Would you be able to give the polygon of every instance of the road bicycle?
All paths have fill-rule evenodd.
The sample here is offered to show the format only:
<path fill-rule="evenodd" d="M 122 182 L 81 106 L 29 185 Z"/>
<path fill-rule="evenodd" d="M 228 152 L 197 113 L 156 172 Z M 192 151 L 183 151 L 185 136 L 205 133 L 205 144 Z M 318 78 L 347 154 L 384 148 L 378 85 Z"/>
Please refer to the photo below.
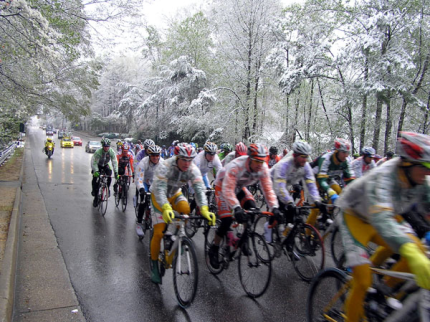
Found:
<path fill-rule="evenodd" d="M 146 192 L 145 198 L 140 198 L 140 202 L 136 203 L 135 210 L 136 219 L 138 219 L 138 216 L 139 208 L 143 208 L 144 215 L 143 213 L 142 229 L 144 234 L 143 236 L 139 236 L 139 240 L 143 240 L 144 236 L 146 235 L 148 231 L 152 231 L 152 227 L 151 206 L 151 201 L 150 203 L 151 194 L 150 192 Z M 139 194 L 136 196 L 140 196 Z"/>
<path fill-rule="evenodd" d="M 220 274 L 224 269 L 228 269 L 231 262 L 237 260 L 240 282 L 247 295 L 252 298 L 257 298 L 264 294 L 270 284 L 272 268 L 268 246 L 264 238 L 253 230 L 252 221 L 254 217 L 261 214 L 260 209 L 253 209 L 245 211 L 248 215 L 248 219 L 247 223 L 241 224 L 233 224 L 232 226 L 236 233 L 236 238 L 232 230 L 223 238 L 219 247 L 218 261 L 221 263 L 218 269 L 211 265 L 209 257 L 209 251 L 213 243 L 216 231 L 221 222 L 218 219 L 216 226 L 209 226 L 205 228 L 205 258 L 206 264 L 210 272 L 214 275 Z"/>
<path fill-rule="evenodd" d="M 179 214 L 175 214 L 172 225 L 177 226 L 173 233 L 168 230 L 168 224 L 164 232 L 163 246 L 160 251 L 158 263 L 161 280 L 167 269 L 173 268 L 173 281 L 175 294 L 178 302 L 181 307 L 185 308 L 190 306 L 194 299 L 196 294 L 198 282 L 198 266 L 196 253 L 194 243 L 186 236 L 184 227 L 187 220 L 193 220 L 200 219 L 200 216 L 194 216 Z M 148 242 L 149 246 L 150 268 L 152 272 L 153 264 L 151 258 L 151 242 Z M 153 236 L 153 229 L 150 230 L 151 241 Z"/>
<path fill-rule="evenodd" d="M 248 191 L 253 195 L 255 202 L 257 208 L 262 209 L 263 209 L 263 207 L 266 203 L 263 192 L 258 181 L 256 183 L 247 187 Z M 267 204 L 266 207 L 267 209 Z"/>
<path fill-rule="evenodd" d="M 257 217 L 254 224 L 254 230 L 258 233 L 263 235 L 266 230 L 265 240 L 269 239 L 270 259 L 279 258 L 284 254 L 292 263 L 295 270 L 301 279 L 309 283 L 315 275 L 324 267 L 325 261 L 325 252 L 323 240 L 318 230 L 314 227 L 304 222 L 304 219 L 307 215 L 312 207 L 308 206 L 301 207 L 296 207 L 296 214 L 293 219 L 293 223 L 284 227 L 285 221 L 285 216 L 281 216 L 281 222 L 273 224 L 271 230 L 269 224 L 270 218 L 273 214 L 269 212 L 261 212 Z"/>
<path fill-rule="evenodd" d="M 196 233 L 198 229 L 205 226 L 207 222 L 202 218 L 204 217 L 199 217 L 202 219 L 187 221 L 185 225 L 185 232 L 188 238 L 192 238 Z M 213 189 L 207 189 L 205 192 L 207 198 L 209 211 L 215 214 L 217 214 L 217 207 L 215 199 L 215 190 Z M 197 216 L 201 216 L 199 207 L 196 204 L 194 200 L 194 203 L 195 207 L 191 211 L 192 214 Z M 194 194 L 193 196 L 189 196 L 189 203 L 193 202 Z"/>
<path fill-rule="evenodd" d="M 109 177 L 104 174 L 100 174 L 98 182 L 99 189 L 97 199 L 98 197 L 98 209 L 101 215 L 104 216 L 106 212 L 108 204 L 109 192 L 108 186 L 107 183 L 108 178 Z"/>
<path fill-rule="evenodd" d="M 388 270 L 384 269 L 372 268 L 372 272 L 384 276 L 389 276 L 407 281 L 395 289 L 391 289 L 378 278 L 374 278 L 373 286 L 368 289 L 363 305 L 367 321 L 374 322 L 390 321 L 391 322 L 407 322 L 430 321 L 430 291 L 416 287 L 413 274 Z M 333 322 L 338 321 L 345 321 L 344 305 L 349 291 L 353 282 L 353 278 L 345 271 L 335 268 L 329 268 L 321 271 L 312 282 L 308 292 L 307 303 L 307 321 L 329 321 Z"/>
<path fill-rule="evenodd" d="M 117 191 L 115 194 L 115 204 L 118 209 L 120 203 L 121 203 L 122 211 L 125 212 L 127 206 L 129 185 L 128 186 L 129 176 L 127 175 L 120 175 L 118 180 L 117 183 Z"/>

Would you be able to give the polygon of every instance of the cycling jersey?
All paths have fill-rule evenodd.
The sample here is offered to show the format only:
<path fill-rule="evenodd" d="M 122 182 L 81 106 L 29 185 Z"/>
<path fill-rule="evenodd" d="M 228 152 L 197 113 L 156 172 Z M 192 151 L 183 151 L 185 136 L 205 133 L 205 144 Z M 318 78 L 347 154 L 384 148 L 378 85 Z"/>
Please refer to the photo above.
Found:
<path fill-rule="evenodd" d="M 287 204 L 293 202 L 293 199 L 288 190 L 287 187 L 298 183 L 303 179 L 307 185 L 309 194 L 313 201 L 321 201 L 320 195 L 315 183 L 315 177 L 309 163 L 305 163 L 304 167 L 296 167 L 293 156 L 285 158 L 278 162 L 271 170 L 271 178 L 272 176 L 274 190 L 277 196 L 282 203 Z"/>
<path fill-rule="evenodd" d="M 92 163 L 91 161 L 93 173 L 94 172 L 98 172 L 100 168 L 98 167 L 103 168 L 109 165 L 109 162 L 111 162 L 115 174 L 119 173 L 118 172 L 118 165 L 116 156 L 115 152 L 111 147 L 106 153 L 103 148 L 101 148 L 96 151 L 92 157 Z"/>
<path fill-rule="evenodd" d="M 143 158 L 137 165 L 135 172 L 136 184 L 137 190 L 140 190 L 140 188 L 144 188 L 147 193 L 148 191 L 147 187 L 151 186 L 156 169 L 162 164 L 163 161 L 160 157 L 160 161 L 156 164 L 150 162 L 150 159 L 148 155 L 147 157 Z"/>
<path fill-rule="evenodd" d="M 201 151 L 193 160 L 194 164 L 196 164 L 200 171 L 202 175 L 206 187 L 210 187 L 210 185 L 207 176 L 208 172 L 213 170 L 215 168 L 218 173 L 222 168 L 222 165 L 220 160 L 219 159 L 218 155 L 215 155 L 213 161 L 209 162 L 206 158 L 205 151 Z"/>
<path fill-rule="evenodd" d="M 234 160 L 236 156 L 235 157 L 236 152 L 235 151 L 231 151 L 233 152 L 228 153 L 225 157 L 221 162 L 222 166 L 224 167 L 233 160 Z"/>
<path fill-rule="evenodd" d="M 249 156 L 242 156 L 235 159 L 219 172 L 215 181 L 215 185 L 221 189 L 221 195 L 223 199 L 225 199 L 231 210 L 241 205 L 236 195 L 242 189 L 259 181 L 265 198 L 270 209 L 277 208 L 279 207 L 277 199 L 272 187 L 272 182 L 270 178 L 269 170 L 266 163 L 264 163 L 260 171 L 256 172 L 252 172 L 249 167 Z"/>
<path fill-rule="evenodd" d="M 146 149 L 141 149 L 143 150 L 140 150 L 137 154 L 134 159 L 134 167 L 136 167 L 139 162 L 145 157 L 147 156 L 147 154 L 145 150 Z"/>
<path fill-rule="evenodd" d="M 134 160 L 133 155 L 130 151 L 124 156 L 123 154 L 119 155 L 117 155 L 117 157 L 119 172 L 120 175 L 132 175 L 134 172 Z M 128 173 L 128 165 L 130 165 L 131 171 L 131 173 Z"/>
<path fill-rule="evenodd" d="M 194 189 L 197 203 L 199 207 L 206 205 L 208 205 L 205 193 L 205 189 L 200 171 L 194 163 L 191 163 L 190 168 L 185 172 L 180 171 L 176 163 L 177 159 L 176 157 L 164 161 L 157 169 L 155 173 L 153 182 L 150 188 L 150 190 L 157 203 L 160 207 L 168 202 L 168 198 L 171 198 L 181 192 L 181 187 L 189 181 L 190 181 Z M 154 210 L 161 214 L 162 211 L 156 207 Z"/>
<path fill-rule="evenodd" d="M 219 159 L 222 161 L 228 154 L 227 152 L 223 150 L 224 151 L 221 151 L 218 155 Z"/>
<path fill-rule="evenodd" d="M 368 164 L 364 161 L 364 157 L 362 156 L 352 161 L 352 169 L 356 178 L 362 177 L 366 172 L 376 167 L 375 161 L 373 160 Z"/>
<path fill-rule="evenodd" d="M 411 226 L 396 215 L 408 212 L 413 208 L 415 204 L 420 204 L 426 202 L 430 202 L 430 187 L 427 181 L 424 185 L 411 186 L 405 174 L 404 169 L 400 168 L 401 158 L 393 158 L 370 172 L 364 177 L 350 184 L 339 197 L 338 202 L 338 206 L 347 211 L 349 216 L 359 218 L 362 222 L 370 224 L 390 247 L 393 251 L 397 252 L 402 245 L 406 243 L 413 242 L 406 234 L 412 232 Z M 359 265 L 369 263 L 366 250 L 361 247 L 352 236 L 346 233 L 342 233 L 342 236 L 346 250 L 347 258 L 347 264 L 351 266 Z M 342 226 L 345 227 L 344 219 L 339 215 Z"/>
<path fill-rule="evenodd" d="M 271 158 L 271 156 L 268 156 L 267 161 L 267 163 L 269 167 L 269 169 L 271 168 L 281 160 L 281 158 L 277 155 L 275 155 L 274 158 Z"/>
<path fill-rule="evenodd" d="M 316 174 L 317 181 L 320 187 L 329 194 L 333 192 L 330 186 L 332 183 L 331 177 L 337 175 L 346 182 L 344 183 L 347 184 L 354 179 L 354 173 L 348 160 L 341 162 L 336 158 L 337 151 L 332 151 L 325 154 L 318 159 L 317 176 Z"/>

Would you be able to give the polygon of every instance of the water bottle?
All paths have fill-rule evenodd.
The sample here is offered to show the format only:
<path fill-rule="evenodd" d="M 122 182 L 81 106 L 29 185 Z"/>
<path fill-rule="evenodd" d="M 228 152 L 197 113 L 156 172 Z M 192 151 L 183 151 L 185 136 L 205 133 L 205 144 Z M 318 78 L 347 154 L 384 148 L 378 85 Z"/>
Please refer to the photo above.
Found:
<path fill-rule="evenodd" d="M 269 228 L 269 222 L 266 222 L 264 225 L 264 235 L 267 243 L 271 243 L 272 241 L 272 228 Z"/>

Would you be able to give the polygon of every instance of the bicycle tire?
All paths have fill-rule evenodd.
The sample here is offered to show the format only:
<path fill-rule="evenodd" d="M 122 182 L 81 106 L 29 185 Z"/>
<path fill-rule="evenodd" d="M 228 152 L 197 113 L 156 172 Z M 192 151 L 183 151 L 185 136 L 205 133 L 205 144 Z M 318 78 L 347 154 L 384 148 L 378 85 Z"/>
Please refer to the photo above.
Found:
<path fill-rule="evenodd" d="M 193 243 L 188 237 L 182 237 L 181 246 L 176 251 L 173 263 L 173 281 L 175 293 L 179 304 L 181 307 L 186 308 L 190 306 L 194 299 L 197 291 L 198 281 L 198 266 L 197 257 Z"/>
<path fill-rule="evenodd" d="M 249 297 L 254 298 L 262 296 L 267 289 L 270 283 L 272 269 L 269 250 L 266 242 L 262 236 L 256 233 L 251 233 L 247 242 L 251 242 L 252 248 L 249 255 L 245 255 L 244 250 L 240 250 L 240 255 L 238 259 L 238 269 L 240 282 L 244 290 Z"/>
<path fill-rule="evenodd" d="M 122 192 L 123 190 L 121 201 L 122 206 L 122 210 L 124 213 L 127 207 L 128 195 L 128 190 L 126 184 L 124 184 L 123 187 Z"/>
<path fill-rule="evenodd" d="M 299 276 L 303 281 L 310 282 L 324 266 L 325 260 L 325 255 L 324 244 L 318 230 L 310 224 L 300 224 L 295 228 L 291 237 L 293 241 L 293 246 L 291 255 L 291 259 L 293 263 L 293 266 Z"/>
<path fill-rule="evenodd" d="M 101 215 L 104 216 L 105 216 L 107 208 L 108 202 L 108 191 L 107 187 L 102 187 L 100 192 L 99 193 L 99 210 Z"/>
<path fill-rule="evenodd" d="M 336 227 L 332 232 L 330 243 L 331 256 L 332 256 L 335 266 L 338 267 L 340 263 L 340 259 L 344 252 L 343 244 L 342 243 L 340 231 L 338 227 Z"/>
<path fill-rule="evenodd" d="M 349 287 L 349 279 L 347 273 L 335 268 L 329 268 L 319 272 L 315 278 L 313 279 L 308 292 L 307 301 L 307 307 L 306 314 L 308 322 L 321 321 L 344 321 L 345 316 L 343 310 L 344 304 Z"/>
<path fill-rule="evenodd" d="M 253 231 L 258 234 L 262 236 L 264 236 L 265 231 L 264 230 L 264 225 L 268 220 L 268 216 L 264 215 L 259 215 L 255 221 L 253 225 Z M 270 260 L 273 260 L 275 257 L 275 243 L 271 242 L 272 243 L 267 243 L 269 251 L 270 256 Z M 273 239 L 274 235 L 272 232 L 272 237 Z"/>
<path fill-rule="evenodd" d="M 118 209 L 119 205 L 120 201 L 121 201 L 122 189 L 120 184 L 118 184 L 117 188 L 117 192 L 115 194 L 115 205 Z"/>
<path fill-rule="evenodd" d="M 205 225 L 205 229 L 204 233 L 205 237 L 204 249 L 205 261 L 208 268 L 211 274 L 216 275 L 220 274 L 223 270 L 224 266 L 221 259 L 222 258 L 222 254 L 219 255 L 220 264 L 219 268 L 214 268 L 210 263 L 209 254 L 209 250 L 213 242 L 214 237 L 217 229 L 221 223 L 222 222 L 218 219 L 217 218 L 215 226 L 210 226 L 206 224 Z M 224 247 L 225 243 L 225 237 L 224 237 L 220 245 L 220 249 L 221 251 Z"/>

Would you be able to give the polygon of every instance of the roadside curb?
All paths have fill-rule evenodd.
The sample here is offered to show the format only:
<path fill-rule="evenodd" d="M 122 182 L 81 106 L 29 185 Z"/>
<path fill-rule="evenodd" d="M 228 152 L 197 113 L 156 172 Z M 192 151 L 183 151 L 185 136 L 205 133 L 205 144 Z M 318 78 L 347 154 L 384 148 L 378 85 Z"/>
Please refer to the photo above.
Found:
<path fill-rule="evenodd" d="M 9 227 L 4 256 L 2 263 L 2 272 L 0 276 L 0 322 L 7 322 L 11 321 L 13 314 L 15 291 L 16 271 L 18 255 L 18 248 L 21 204 L 21 193 L 26 151 L 24 150 L 19 180 L 20 184 L 17 189 L 13 208 Z"/>

